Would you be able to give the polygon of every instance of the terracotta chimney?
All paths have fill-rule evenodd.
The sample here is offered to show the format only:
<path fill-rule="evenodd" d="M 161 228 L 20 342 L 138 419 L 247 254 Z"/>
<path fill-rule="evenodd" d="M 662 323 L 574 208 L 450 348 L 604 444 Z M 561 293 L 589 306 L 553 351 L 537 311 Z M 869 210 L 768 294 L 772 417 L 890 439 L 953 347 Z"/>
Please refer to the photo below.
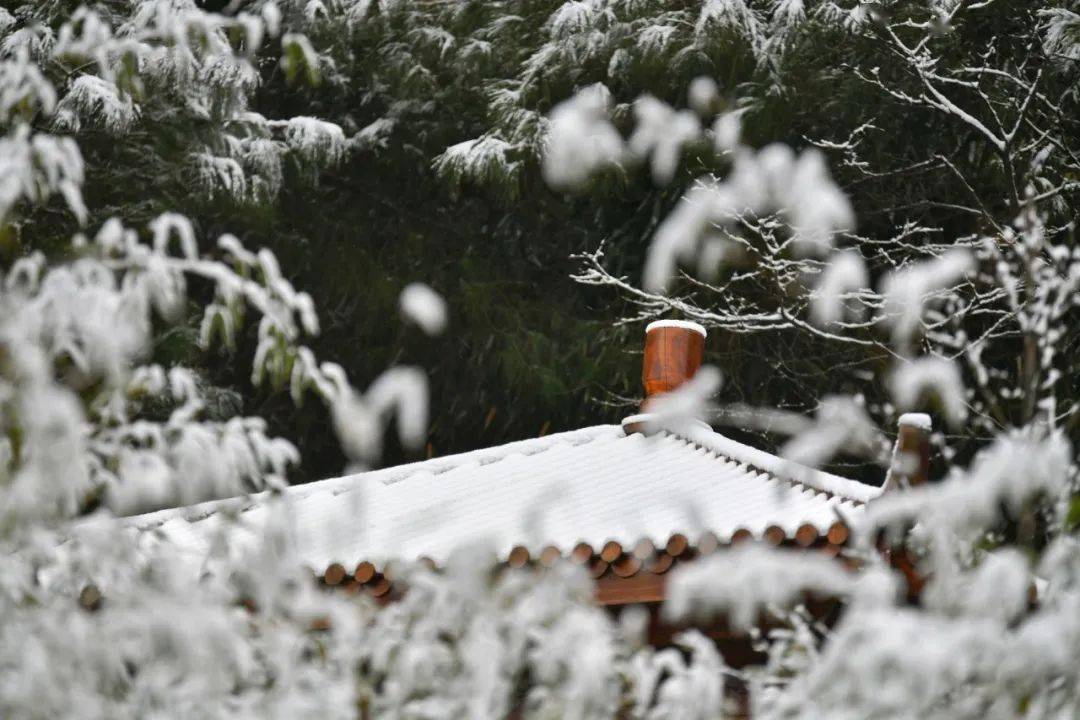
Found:
<path fill-rule="evenodd" d="M 922 485 L 928 481 L 930 458 L 930 446 L 929 437 L 932 426 L 930 416 L 922 413 L 906 413 L 898 419 L 898 434 L 891 465 L 884 488 L 886 491 L 902 487 Z"/>
<path fill-rule="evenodd" d="M 706 334 L 706 329 L 697 323 L 675 320 L 661 320 L 650 323 L 647 327 L 642 372 L 642 381 L 645 391 L 645 399 L 642 404 L 642 411 L 647 411 L 650 400 L 656 396 L 673 390 L 692 378 L 702 364 Z"/>

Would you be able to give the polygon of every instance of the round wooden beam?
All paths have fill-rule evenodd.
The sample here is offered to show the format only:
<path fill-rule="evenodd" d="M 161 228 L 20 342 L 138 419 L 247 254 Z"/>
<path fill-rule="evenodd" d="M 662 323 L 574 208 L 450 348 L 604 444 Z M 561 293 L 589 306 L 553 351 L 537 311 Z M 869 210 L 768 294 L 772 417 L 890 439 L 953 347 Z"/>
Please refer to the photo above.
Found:
<path fill-rule="evenodd" d="M 580 565 L 584 565 L 590 562 L 594 554 L 592 546 L 587 543 L 580 542 L 575 545 L 570 556 L 571 561 Z"/>
<path fill-rule="evenodd" d="M 354 579 L 359 583 L 363 584 L 372 580 L 376 573 L 376 567 L 370 562 L 364 561 L 358 564 L 353 574 Z"/>
<path fill-rule="evenodd" d="M 601 559 L 608 563 L 611 563 L 617 560 L 623 553 L 622 545 L 619 542 L 611 540 L 605 544 L 600 553 Z"/>
<path fill-rule="evenodd" d="M 777 546 L 784 542 L 787 538 L 786 533 L 781 527 L 774 525 L 770 525 L 764 532 L 763 537 L 765 541 L 772 545 Z"/>
<path fill-rule="evenodd" d="M 507 562 L 510 567 L 517 568 L 521 568 L 529 562 L 530 556 L 528 549 L 523 546 L 519 545 L 513 548 L 510 552 Z"/>
<path fill-rule="evenodd" d="M 818 540 L 819 534 L 817 528 L 813 525 L 809 523 L 805 523 L 796 530 L 795 539 L 798 545 L 802 547 L 808 547 Z"/>
<path fill-rule="evenodd" d="M 669 554 L 665 552 L 660 552 L 648 566 L 649 570 L 655 574 L 662 574 L 668 571 L 674 563 L 674 558 Z"/>
<path fill-rule="evenodd" d="M 737 528 L 731 536 L 731 543 L 736 544 L 753 540 L 754 537 L 752 532 L 746 528 Z"/>
<path fill-rule="evenodd" d="M 678 557 L 688 550 L 689 542 L 686 536 L 680 533 L 674 533 L 668 540 L 665 548 L 667 553 L 674 557 Z"/>
<path fill-rule="evenodd" d="M 633 576 L 641 569 L 642 563 L 635 555 L 628 553 L 623 555 L 618 560 L 611 565 L 613 573 L 619 577 L 626 578 Z"/>
<path fill-rule="evenodd" d="M 324 573 L 324 582 L 328 585 L 335 586 L 341 583 L 346 574 L 345 568 L 339 563 L 334 562 L 328 566 Z"/>
<path fill-rule="evenodd" d="M 391 586 L 391 582 L 386 576 L 381 576 L 366 587 L 374 597 L 382 597 L 389 593 Z"/>
<path fill-rule="evenodd" d="M 636 543 L 633 549 L 633 555 L 640 560 L 644 561 L 650 558 L 655 554 L 656 550 L 655 546 L 651 539 L 647 538 L 643 538 Z"/>
<path fill-rule="evenodd" d="M 549 568 L 553 566 L 561 559 L 562 555 L 561 551 L 557 547 L 549 545 L 542 550 L 539 557 L 540 563 L 545 567 Z"/>
<path fill-rule="evenodd" d="M 830 526 L 827 533 L 827 537 L 830 544 L 839 546 L 845 544 L 849 537 L 849 529 L 843 521 L 837 521 Z"/>
<path fill-rule="evenodd" d="M 710 531 L 707 531 L 702 534 L 697 543 L 696 549 L 699 554 L 710 554 L 714 552 L 719 548 L 720 544 L 718 537 Z"/>

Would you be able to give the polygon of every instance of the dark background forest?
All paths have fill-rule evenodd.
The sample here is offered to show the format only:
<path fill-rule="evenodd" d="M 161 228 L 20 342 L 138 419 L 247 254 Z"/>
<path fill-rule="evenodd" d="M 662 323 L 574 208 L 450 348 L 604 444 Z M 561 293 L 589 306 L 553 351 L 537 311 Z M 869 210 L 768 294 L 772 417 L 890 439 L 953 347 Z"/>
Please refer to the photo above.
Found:
<path fill-rule="evenodd" d="M 552 29 L 546 20 L 562 3 L 551 1 L 370 4 L 362 22 L 345 27 L 332 8 L 308 24 L 311 40 L 327 58 L 316 83 L 297 82 L 270 51 L 257 58 L 262 80 L 250 108 L 271 119 L 309 114 L 341 125 L 351 148 L 341 165 L 314 173 L 299 164 L 287 164 L 281 193 L 266 202 L 242 202 L 195 187 L 185 161 L 194 136 L 212 144 L 214 132 L 167 106 L 149 106 L 124 143 L 84 128 L 79 141 L 87 160 L 86 197 L 93 225 L 115 213 L 135 227 L 167 209 L 192 217 L 203 239 L 231 231 L 249 247 L 267 246 L 277 253 L 292 282 L 313 295 L 324 329 L 312 344 L 319 357 L 341 363 L 360 388 L 392 363 L 415 363 L 430 373 L 432 413 L 427 455 L 441 455 L 623 418 L 638 396 L 642 322 L 615 323 L 636 312 L 624 296 L 572 280 L 582 261 L 574 256 L 603 246 L 609 271 L 637 279 L 651 232 L 709 163 L 687 150 L 675 181 L 660 189 L 641 171 L 604 177 L 578 196 L 554 192 L 542 180 L 539 161 L 537 120 L 578 87 L 603 80 L 613 92 L 617 122 L 631 126 L 629 104 L 644 91 L 682 108 L 690 81 L 702 75 L 716 79 L 725 105 L 743 109 L 743 136 L 754 147 L 777 141 L 804 148 L 813 140 L 846 141 L 858 127 L 873 138 L 863 157 L 877 172 L 844 161 L 843 151 L 828 152 L 833 175 L 854 202 L 861 237 L 888 236 L 906 222 L 929 228 L 940 238 L 977 233 L 981 220 L 960 208 L 970 192 L 933 159 L 952 158 L 982 197 L 998 198 L 1004 170 L 967 129 L 932 112 L 913 112 L 864 79 L 863 69 L 876 68 L 899 88 L 916 81 L 870 33 L 854 35 L 823 21 L 791 42 L 780 64 L 757 61 L 747 39 L 717 31 L 708 44 L 677 29 L 656 46 L 642 41 L 648 28 L 695 3 L 628 4 L 624 16 L 568 39 L 562 55 L 544 54 Z M 708 340 L 708 360 L 725 372 L 724 400 L 808 412 L 828 393 L 861 390 L 865 379 L 885 366 L 886 358 L 827 346 L 801 334 L 741 335 L 716 331 Z M 164 334 L 155 351 L 159 359 L 202 366 L 222 408 L 271 418 L 271 430 L 294 440 L 305 458 L 300 482 L 339 473 L 345 464 L 318 402 L 297 409 L 283 396 L 252 388 L 246 367 L 221 348 L 206 356 L 196 346 L 195 310 L 190 324 Z M 1027 53 L 1037 11 L 1016 0 L 952 31 L 944 52 L 956 61 L 986 52 L 986 38 L 993 38 L 996 63 Z M 398 294 L 411 281 L 426 282 L 445 297 L 451 314 L 447 333 L 433 339 L 401 321 Z M 439 158 L 452 145 L 488 135 L 517 141 L 498 163 L 463 173 Z M 9 246 L 63 244 L 76 227 L 58 211 L 33 238 L 8 238 Z M 391 444 L 383 462 L 393 463 L 413 458 Z M 507 111 L 498 93 L 513 86 L 517 110 Z M 207 9 L 238 12 L 245 4 L 202 2 Z M 1062 118 L 1065 136 L 1076 133 L 1076 118 Z"/>

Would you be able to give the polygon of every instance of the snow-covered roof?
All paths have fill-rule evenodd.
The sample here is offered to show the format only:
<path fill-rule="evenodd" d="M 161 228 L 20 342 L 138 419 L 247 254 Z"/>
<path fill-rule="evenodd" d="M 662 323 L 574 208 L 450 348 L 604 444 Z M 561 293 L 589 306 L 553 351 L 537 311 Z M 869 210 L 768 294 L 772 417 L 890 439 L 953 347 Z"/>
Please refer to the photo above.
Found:
<path fill-rule="evenodd" d="M 440 563 L 458 545 L 486 539 L 503 560 L 515 553 L 536 559 L 544 553 L 568 556 L 583 544 L 597 553 L 612 543 L 627 554 L 644 540 L 662 552 L 677 537 L 683 545 L 706 536 L 714 545 L 747 536 L 822 541 L 838 523 L 849 522 L 880 490 L 857 482 L 792 464 L 723 436 L 703 425 L 645 436 L 616 426 L 598 426 L 461 454 L 287 488 L 284 494 L 292 510 L 300 559 L 319 572 L 337 563 L 349 573 L 366 561 L 380 568 L 385 560 L 428 558 Z M 130 523 L 141 530 L 156 530 L 182 545 L 202 548 L 227 516 L 238 518 L 229 543 L 258 543 L 258 529 L 270 512 L 266 492 L 244 498 L 168 510 L 131 518 Z"/>

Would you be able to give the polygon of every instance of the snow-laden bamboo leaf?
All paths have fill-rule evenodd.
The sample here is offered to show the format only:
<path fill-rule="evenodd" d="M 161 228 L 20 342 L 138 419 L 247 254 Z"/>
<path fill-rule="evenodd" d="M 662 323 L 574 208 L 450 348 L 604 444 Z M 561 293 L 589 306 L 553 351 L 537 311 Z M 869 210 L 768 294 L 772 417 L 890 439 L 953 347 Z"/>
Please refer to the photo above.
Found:
<path fill-rule="evenodd" d="M 115 85 L 106 79 L 91 75 L 82 75 L 75 79 L 59 106 L 58 112 L 61 125 L 75 131 L 80 130 L 84 118 L 103 126 L 108 132 L 119 135 L 127 132 L 138 118 L 139 110 L 130 96 L 123 96 Z"/>
<path fill-rule="evenodd" d="M 562 102 L 552 110 L 544 160 L 544 176 L 548 183 L 557 188 L 573 189 L 582 185 L 594 173 L 621 163 L 624 153 L 623 140 L 608 119 L 610 92 L 603 84 L 595 84 L 579 92 L 572 99 Z"/>
<path fill-rule="evenodd" d="M 794 552 L 746 544 L 727 550 L 692 566 L 677 570 L 670 581 L 668 598 L 664 606 L 664 616 L 674 621 L 725 615 L 736 627 L 747 629 L 757 623 L 759 614 L 793 606 L 807 591 L 830 597 L 845 596 L 853 589 L 853 578 L 831 559 L 823 556 L 808 556 Z"/>
<path fill-rule="evenodd" d="M 445 301 L 438 293 L 425 284 L 419 283 L 411 283 L 402 291 L 399 302 L 403 315 L 417 324 L 429 335 L 436 335 L 442 332 L 447 322 L 447 310 Z"/>

